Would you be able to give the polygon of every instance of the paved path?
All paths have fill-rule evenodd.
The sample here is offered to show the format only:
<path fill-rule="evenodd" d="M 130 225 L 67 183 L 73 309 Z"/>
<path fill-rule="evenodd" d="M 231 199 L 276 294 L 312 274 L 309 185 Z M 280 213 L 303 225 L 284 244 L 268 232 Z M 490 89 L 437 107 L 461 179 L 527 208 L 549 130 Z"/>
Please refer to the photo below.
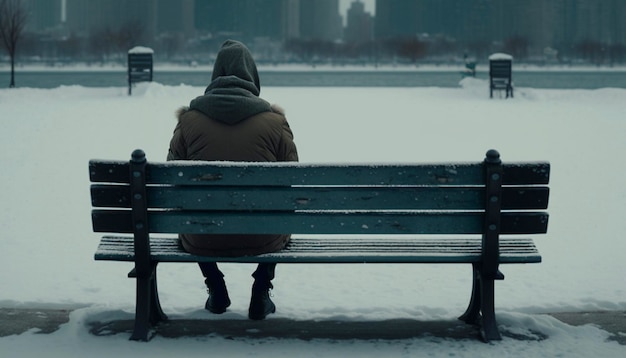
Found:
<path fill-rule="evenodd" d="M 57 330 L 61 324 L 67 323 L 69 320 L 70 309 L 26 309 L 0 308 L 0 337 L 11 335 L 20 334 L 32 329 L 36 329 L 38 333 L 51 333 Z"/>
<path fill-rule="evenodd" d="M 439 321 L 419 321 L 408 319 L 399 319 L 371 322 L 321 321 L 298 321 L 277 318 L 263 321 L 256 321 L 227 319 L 216 321 L 220 324 L 209 324 L 202 320 L 174 320 L 160 324 L 156 332 L 160 336 L 171 338 L 216 335 L 227 337 L 252 337 L 261 338 L 270 337 L 293 338 L 306 340 L 317 339 L 404 339 L 428 336 L 454 338 L 452 339 L 475 338 L 478 333 L 474 327 L 455 320 Z M 23 333 L 34 328 L 38 334 L 52 333 L 69 320 L 70 309 L 12 309 L 0 308 L 0 337 Z M 626 312 L 616 311 L 591 312 L 559 313 L 551 315 L 565 323 L 576 326 L 587 324 L 593 324 L 613 334 L 612 339 L 626 346 Z M 134 323 L 130 320 L 122 320 L 104 323 L 95 323 L 89 328 L 93 335 L 130 334 Z M 503 331 L 503 335 L 521 339 L 510 334 Z"/>

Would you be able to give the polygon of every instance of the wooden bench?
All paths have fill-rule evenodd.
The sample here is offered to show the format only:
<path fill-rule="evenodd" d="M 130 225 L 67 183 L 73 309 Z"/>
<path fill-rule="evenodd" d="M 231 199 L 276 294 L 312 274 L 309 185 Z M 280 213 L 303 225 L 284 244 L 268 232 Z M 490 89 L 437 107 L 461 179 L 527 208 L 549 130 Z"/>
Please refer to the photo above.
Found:
<path fill-rule="evenodd" d="M 152 82 L 153 78 L 153 53 L 150 48 L 136 47 L 129 51 L 128 56 L 128 71 L 127 75 L 128 79 L 128 94 L 132 95 L 132 87 L 133 83 L 144 82 Z"/>
<path fill-rule="evenodd" d="M 539 263 L 542 259 L 531 238 L 518 238 L 517 234 L 539 234 L 547 232 L 548 214 L 542 210 L 548 207 L 550 165 L 546 162 L 502 164 L 497 151 L 489 151 L 484 161 L 472 163 L 398 164 L 360 165 L 284 163 L 182 162 L 148 163 L 142 150 L 135 150 L 129 162 L 96 160 L 89 161 L 91 185 L 93 230 L 97 232 L 134 235 L 102 237 L 94 259 L 135 262 L 129 277 L 137 278 L 136 310 L 133 340 L 149 340 L 154 325 L 167 318 L 161 309 L 158 297 L 156 269 L 159 262 L 195 262 L 200 261 L 254 263 L 266 262 L 293 263 L 469 263 L 473 270 L 473 286 L 469 306 L 460 319 L 479 326 L 484 341 L 500 339 L 494 308 L 494 281 L 505 278 L 499 270 L 499 264 Z M 207 257 L 191 255 L 182 249 L 177 235 L 167 238 L 150 237 L 150 233 L 294 234 L 290 244 L 281 252 L 247 257 Z M 346 237 L 328 234 L 351 235 Z"/>
<path fill-rule="evenodd" d="M 494 54 L 489 57 L 490 71 L 489 70 L 490 80 L 490 98 L 493 98 L 493 90 L 504 90 L 506 94 L 506 98 L 510 97 L 514 97 L 513 89 L 512 70 L 512 63 L 513 59 L 512 56 L 506 54 L 498 53 L 499 54 Z"/>

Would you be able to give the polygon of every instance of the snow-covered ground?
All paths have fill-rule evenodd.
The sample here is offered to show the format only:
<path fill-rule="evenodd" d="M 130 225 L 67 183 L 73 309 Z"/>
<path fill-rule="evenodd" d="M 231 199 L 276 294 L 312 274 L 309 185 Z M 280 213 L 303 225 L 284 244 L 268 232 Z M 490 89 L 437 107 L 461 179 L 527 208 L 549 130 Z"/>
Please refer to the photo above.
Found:
<path fill-rule="evenodd" d="M 234 338 L 217 336 L 171 339 L 157 337 L 147 344 L 127 341 L 128 335 L 94 336 L 88 333 L 88 322 L 129 318 L 134 306 L 134 281 L 126 278 L 130 264 L 93 261 L 99 235 L 91 231 L 88 169 L 88 159 L 128 159 L 133 149 L 144 148 L 150 161 L 164 160 L 175 121 L 174 111 L 204 90 L 199 87 L 140 84 L 130 98 L 125 87 L 106 88 L 62 87 L 54 89 L 0 89 L 0 303 L 0 307 L 80 307 L 60 330 L 49 335 L 25 334 L 0 338 L 0 352 L 7 357 L 30 356 L 60 357 L 77 356 L 202 356 L 217 352 L 225 356 L 305 357 L 310 356 L 419 356 L 622 357 L 626 348 L 606 339 L 609 334 L 593 326 L 570 327 L 542 313 L 597 310 L 626 310 L 625 248 L 626 154 L 626 89 L 576 90 L 541 90 L 517 87 L 514 100 L 489 99 L 487 82 L 467 78 L 459 88 L 263 88 L 262 97 L 285 107 L 303 162 L 400 162 L 481 161 L 487 149 L 498 148 L 504 161 L 549 160 L 552 164 L 549 234 L 534 237 L 545 261 L 540 264 L 503 266 L 506 280 L 496 283 L 496 308 L 501 328 L 529 338 L 544 334 L 544 340 L 506 338 L 489 346 L 478 341 L 427 337 L 393 341 L 373 340 L 315 340 Z M 470 267 L 452 265 L 280 265 L 273 295 L 279 310 L 271 319 L 363 321 L 409 318 L 424 320 L 453 319 L 465 310 L 470 292 Z M 253 265 L 223 264 L 233 304 L 226 315 L 215 317 L 202 309 L 206 296 L 200 272 L 194 265 L 160 265 L 160 291 L 164 310 L 175 319 L 246 319 Z"/>

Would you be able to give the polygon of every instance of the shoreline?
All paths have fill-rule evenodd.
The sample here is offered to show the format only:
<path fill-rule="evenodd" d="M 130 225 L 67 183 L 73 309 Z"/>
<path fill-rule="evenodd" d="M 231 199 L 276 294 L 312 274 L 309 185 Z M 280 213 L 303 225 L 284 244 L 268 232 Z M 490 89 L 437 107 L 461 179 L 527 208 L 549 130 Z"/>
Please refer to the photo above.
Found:
<path fill-rule="evenodd" d="M 320 65 L 286 64 L 267 65 L 259 64 L 258 68 L 259 72 L 283 72 L 287 73 L 310 72 L 376 72 L 383 73 L 404 72 L 408 73 L 431 72 L 450 72 L 459 73 L 464 70 L 463 65 L 433 64 L 403 65 L 384 65 L 376 66 L 372 64 L 364 65 Z M 78 63 L 67 65 L 17 65 L 15 70 L 21 72 L 126 72 L 127 66 L 118 64 L 91 64 Z M 578 65 L 538 65 L 521 63 L 517 64 L 513 62 L 514 71 L 529 72 L 626 72 L 626 65 L 608 66 Z M 212 65 L 206 65 L 188 66 L 176 64 L 155 64 L 154 71 L 169 72 L 212 72 Z M 5 64 L 0 64 L 0 73 L 10 73 L 10 67 Z M 488 71 L 488 63 L 477 64 L 477 70 Z"/>

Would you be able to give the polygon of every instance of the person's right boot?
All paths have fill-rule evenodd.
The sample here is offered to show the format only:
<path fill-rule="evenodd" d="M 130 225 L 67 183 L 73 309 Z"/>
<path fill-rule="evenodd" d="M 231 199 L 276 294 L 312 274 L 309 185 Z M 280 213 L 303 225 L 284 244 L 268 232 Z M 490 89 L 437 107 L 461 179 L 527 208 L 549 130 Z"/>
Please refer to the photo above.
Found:
<path fill-rule="evenodd" d="M 221 277 L 216 277 L 214 278 L 207 278 L 205 282 L 209 296 L 205 304 L 205 309 L 215 314 L 219 314 L 224 313 L 231 303 L 225 283 L 224 279 Z"/>
<path fill-rule="evenodd" d="M 268 314 L 275 313 L 276 307 L 270 298 L 269 290 L 273 288 L 273 286 L 269 280 L 255 280 L 252 289 L 251 299 L 249 309 L 249 318 L 253 320 L 264 320 Z"/>

